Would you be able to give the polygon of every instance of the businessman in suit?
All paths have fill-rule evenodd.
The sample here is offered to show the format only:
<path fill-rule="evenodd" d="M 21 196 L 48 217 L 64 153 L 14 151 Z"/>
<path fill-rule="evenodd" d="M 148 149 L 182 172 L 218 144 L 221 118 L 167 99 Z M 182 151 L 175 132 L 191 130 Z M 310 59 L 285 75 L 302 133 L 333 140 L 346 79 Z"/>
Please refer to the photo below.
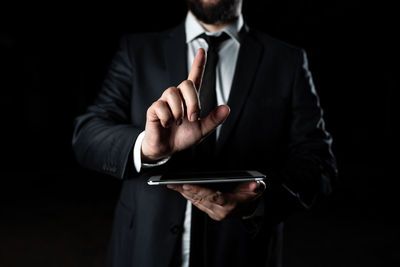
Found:
<path fill-rule="evenodd" d="M 336 173 L 335 159 L 331 151 L 331 137 L 326 130 L 319 101 L 308 66 L 304 50 L 291 46 L 250 28 L 243 21 L 240 0 L 187 0 L 189 11 L 184 22 L 176 27 L 161 33 L 127 34 L 123 36 L 102 87 L 93 105 L 89 106 L 86 112 L 76 118 L 72 143 L 77 159 L 83 166 L 122 179 L 122 188 L 116 210 L 109 250 L 109 266 L 280 266 L 283 221 L 292 211 L 310 207 L 320 198 L 330 192 Z M 268 175 L 265 184 L 253 182 L 241 183 L 228 189 L 194 185 L 164 186 L 149 186 L 146 179 L 153 174 L 170 171 L 195 170 L 219 171 L 220 170 L 255 169 Z"/>

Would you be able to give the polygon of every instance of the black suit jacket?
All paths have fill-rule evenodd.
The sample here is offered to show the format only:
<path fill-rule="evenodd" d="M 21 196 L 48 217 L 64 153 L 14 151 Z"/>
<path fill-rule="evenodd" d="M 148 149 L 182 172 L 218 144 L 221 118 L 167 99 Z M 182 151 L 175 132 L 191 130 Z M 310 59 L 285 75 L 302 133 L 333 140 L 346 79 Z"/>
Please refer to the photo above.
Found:
<path fill-rule="evenodd" d="M 265 173 L 268 178 L 266 191 L 261 199 L 264 205 L 264 215 L 245 220 L 241 218 L 232 218 L 217 222 L 210 220 L 208 227 L 208 243 L 207 266 L 280 266 L 280 256 L 282 223 L 288 214 L 295 209 L 311 206 L 319 197 L 331 191 L 332 180 L 336 174 L 335 160 L 331 152 L 331 137 L 325 129 L 317 94 L 313 86 L 304 51 L 274 39 L 253 29 L 243 35 L 236 69 L 228 104 L 231 108 L 231 114 L 222 126 L 215 157 L 203 160 L 190 149 L 176 154 L 163 166 L 136 172 L 133 165 L 132 151 L 137 135 L 144 130 L 147 108 L 158 99 L 166 88 L 177 85 L 188 76 L 184 24 L 162 33 L 138 34 L 125 34 L 120 41 L 120 46 L 111 64 L 102 88 L 93 105 L 89 106 L 86 113 L 76 117 L 73 138 L 73 146 L 77 159 L 84 166 L 123 179 L 122 189 L 116 210 L 109 254 L 109 264 L 113 266 L 170 266 L 174 249 L 180 241 L 186 200 L 177 193 L 162 186 L 148 186 L 146 182 L 150 174 L 172 169 L 200 169 L 211 165 L 217 169 L 255 169 Z"/>

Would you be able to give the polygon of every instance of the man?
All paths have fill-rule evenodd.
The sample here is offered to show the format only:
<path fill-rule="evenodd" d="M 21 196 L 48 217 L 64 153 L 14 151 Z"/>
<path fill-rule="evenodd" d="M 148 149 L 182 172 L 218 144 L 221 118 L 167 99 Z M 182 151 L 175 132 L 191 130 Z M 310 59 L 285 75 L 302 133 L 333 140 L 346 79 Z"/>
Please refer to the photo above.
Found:
<path fill-rule="evenodd" d="M 73 145 L 78 161 L 84 166 L 123 179 L 123 185 L 116 211 L 109 253 L 109 266 L 280 266 L 280 256 L 283 221 L 294 210 L 302 207 L 309 208 L 320 196 L 330 192 L 332 179 L 336 176 L 335 160 L 331 152 L 331 138 L 324 128 L 322 113 L 303 50 L 290 46 L 249 28 L 243 22 L 240 0 L 187 0 L 189 12 L 184 23 L 163 33 L 124 35 L 96 101 L 75 122 Z M 266 184 L 253 182 L 243 183 L 226 190 L 194 185 L 172 186 L 150 186 L 146 183 L 149 176 L 167 171 L 198 170 L 235 170 L 254 169 L 267 174 Z"/>

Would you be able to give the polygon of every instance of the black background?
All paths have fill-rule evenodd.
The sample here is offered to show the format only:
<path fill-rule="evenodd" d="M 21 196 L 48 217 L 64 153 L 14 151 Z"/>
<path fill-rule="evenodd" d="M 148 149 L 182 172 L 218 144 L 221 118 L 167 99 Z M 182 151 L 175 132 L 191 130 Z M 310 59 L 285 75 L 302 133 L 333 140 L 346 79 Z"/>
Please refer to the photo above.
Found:
<path fill-rule="evenodd" d="M 72 121 L 74 117 L 83 112 L 100 88 L 121 34 L 128 32 L 160 31 L 181 22 L 187 13 L 183 1 L 160 1 L 126 4 L 108 3 L 86 6 L 71 4 L 1 7 L 0 58 L 0 114 L 1 118 L 0 205 L 0 266 L 104 266 L 105 256 L 115 205 L 121 181 L 83 169 L 76 163 L 71 148 Z M 395 41 L 397 33 L 395 8 L 383 3 L 369 5 L 355 0 L 330 2 L 313 0 L 253 1 L 247 0 L 243 8 L 244 18 L 248 24 L 284 41 L 303 48 L 308 52 L 309 63 L 325 115 L 327 127 L 334 139 L 333 148 L 339 164 L 340 182 L 335 192 L 312 212 L 295 214 L 288 220 L 285 233 L 284 266 L 399 266 L 400 260 L 398 205 L 397 195 L 398 187 L 397 160 L 398 132 L 395 122 L 395 104 L 398 86 L 398 47 Z"/>

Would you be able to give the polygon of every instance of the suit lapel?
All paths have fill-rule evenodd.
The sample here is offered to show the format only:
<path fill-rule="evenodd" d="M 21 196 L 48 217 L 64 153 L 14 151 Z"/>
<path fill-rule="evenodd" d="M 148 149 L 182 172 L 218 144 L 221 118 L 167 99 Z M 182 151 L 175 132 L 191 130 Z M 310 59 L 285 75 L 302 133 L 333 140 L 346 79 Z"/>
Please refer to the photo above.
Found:
<path fill-rule="evenodd" d="M 164 48 L 164 52 L 166 67 L 170 80 L 170 86 L 178 86 L 183 80 L 187 79 L 188 72 L 187 67 L 187 60 L 186 37 L 184 23 L 181 23 L 180 25 L 170 31 L 165 42 Z"/>
<path fill-rule="evenodd" d="M 222 126 L 219 138 L 217 144 L 217 154 L 221 150 L 228 138 L 230 133 L 233 131 L 235 126 L 240 118 L 244 105 L 251 90 L 259 64 L 262 52 L 262 45 L 255 39 L 250 30 L 247 34 L 244 34 L 243 41 L 240 48 L 230 95 L 227 103 L 231 108 L 231 113 Z"/>

